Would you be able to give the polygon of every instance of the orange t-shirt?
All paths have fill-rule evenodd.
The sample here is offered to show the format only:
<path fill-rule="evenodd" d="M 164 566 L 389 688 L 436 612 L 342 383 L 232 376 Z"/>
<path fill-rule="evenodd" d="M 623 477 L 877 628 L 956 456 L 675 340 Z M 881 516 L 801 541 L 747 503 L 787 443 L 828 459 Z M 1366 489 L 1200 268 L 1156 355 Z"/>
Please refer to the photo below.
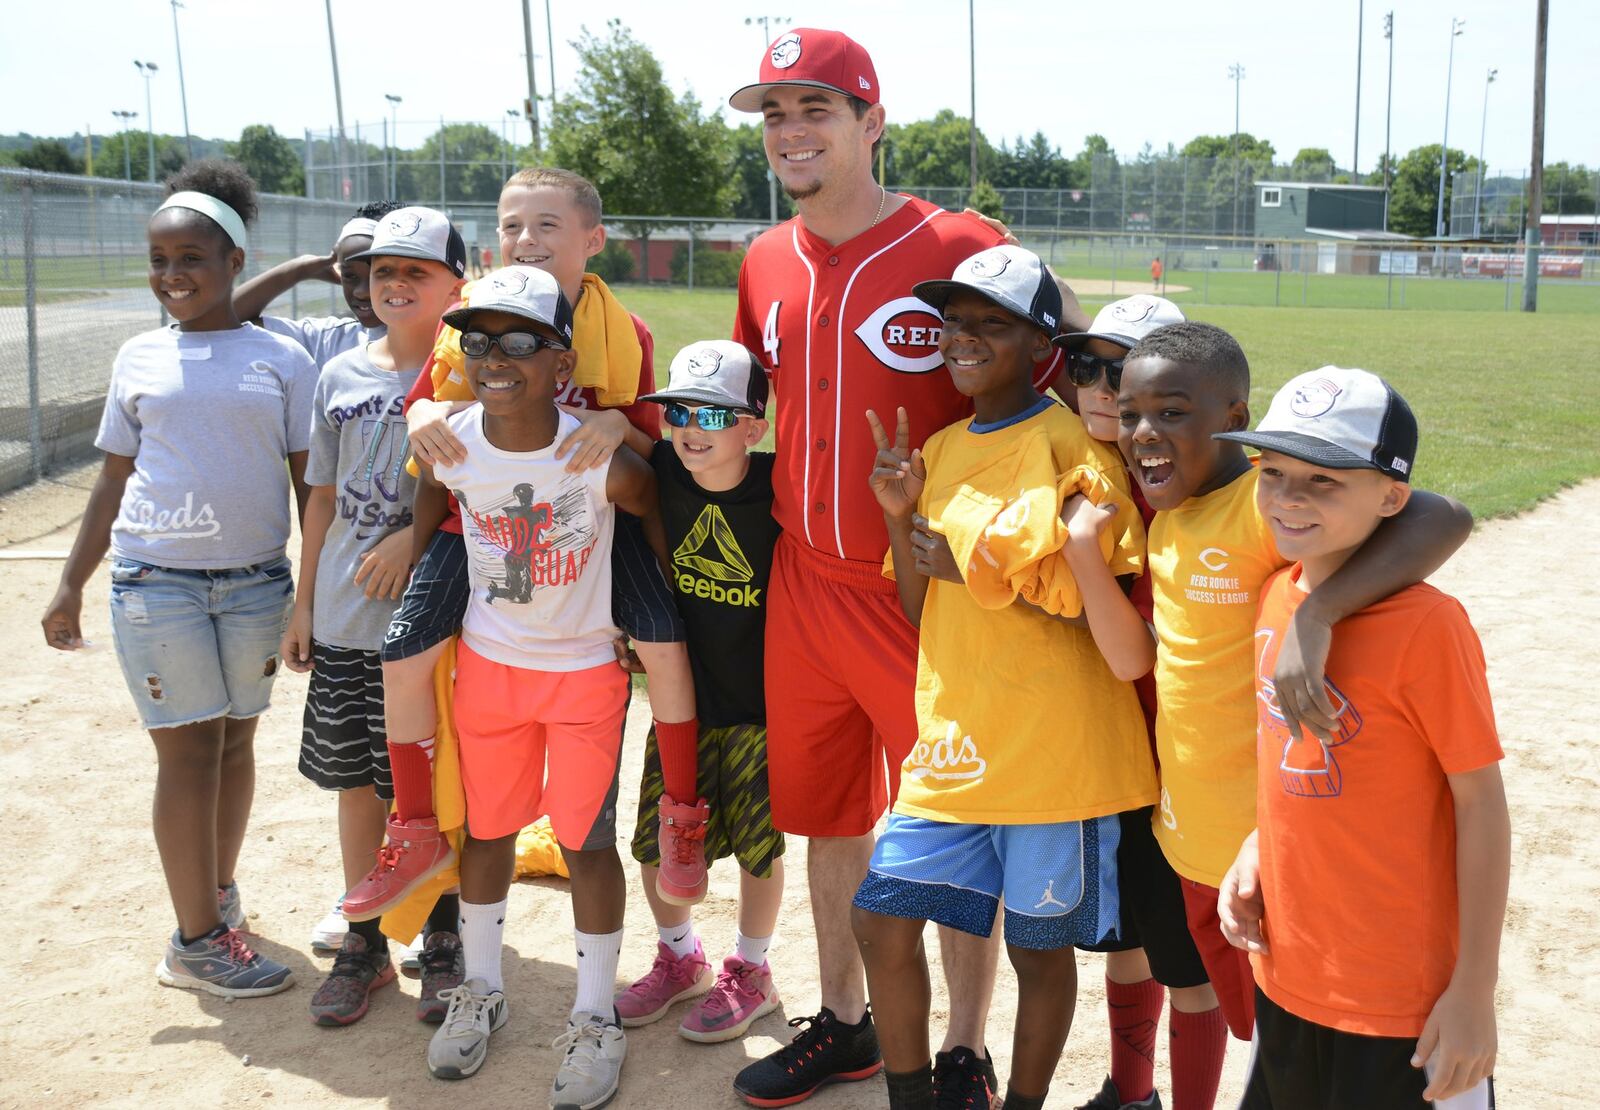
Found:
<path fill-rule="evenodd" d="M 1263 592 L 1256 633 L 1259 738 L 1257 803 L 1265 934 L 1271 953 L 1252 957 L 1260 988 L 1280 1007 L 1319 1025 L 1366 1036 L 1417 1037 L 1454 971 L 1458 947 L 1455 817 L 1447 776 L 1486 767 L 1502 758 L 1479 640 L 1460 602 L 1426 584 L 1413 585 L 1335 625 L 1326 672 L 1327 692 L 1341 710 L 1339 735 L 1325 750 L 1314 737 L 1291 740 L 1280 716 L 1271 679 L 1283 633 L 1302 599 L 1297 564 L 1275 575 Z"/>

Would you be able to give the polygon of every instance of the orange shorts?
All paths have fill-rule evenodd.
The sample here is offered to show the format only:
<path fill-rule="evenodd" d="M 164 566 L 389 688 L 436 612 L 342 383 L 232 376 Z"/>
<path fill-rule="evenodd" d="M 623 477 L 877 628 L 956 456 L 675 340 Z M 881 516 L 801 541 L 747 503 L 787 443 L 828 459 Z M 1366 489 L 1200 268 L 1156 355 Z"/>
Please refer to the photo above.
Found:
<path fill-rule="evenodd" d="M 514 834 L 542 816 L 549 815 L 558 842 L 569 850 L 593 850 L 615 844 L 620 752 L 630 691 L 628 677 L 615 662 L 569 673 L 516 668 L 484 658 L 464 643 L 459 644 L 454 702 L 469 834 L 482 841 Z"/>
<path fill-rule="evenodd" d="M 777 543 L 768 591 L 765 651 L 769 787 L 773 825 L 782 832 L 809 837 L 859 836 L 870 832 L 897 792 L 901 764 L 916 740 L 915 690 L 918 634 L 902 614 L 894 582 L 882 576 L 881 566 L 829 557 L 784 534 Z"/>
<path fill-rule="evenodd" d="M 1219 890 L 1180 876 L 1188 926 L 1206 972 L 1218 998 L 1221 1012 L 1233 1036 L 1244 1041 L 1251 1040 L 1254 1029 L 1256 984 L 1247 952 L 1230 944 L 1222 932 L 1217 909 Z"/>

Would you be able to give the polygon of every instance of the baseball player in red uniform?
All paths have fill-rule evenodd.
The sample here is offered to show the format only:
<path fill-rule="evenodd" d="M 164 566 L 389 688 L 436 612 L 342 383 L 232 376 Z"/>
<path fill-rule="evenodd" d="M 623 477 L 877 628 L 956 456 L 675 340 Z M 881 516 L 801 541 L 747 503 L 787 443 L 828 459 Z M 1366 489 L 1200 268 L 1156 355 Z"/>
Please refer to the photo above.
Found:
<path fill-rule="evenodd" d="M 758 82 L 733 94 L 732 108 L 762 114 L 766 157 L 800 215 L 764 233 L 751 246 L 741 270 L 734 336 L 768 366 L 777 397 L 774 515 L 782 527 L 769 588 L 766 652 L 770 790 L 774 826 L 810 838 L 808 871 L 820 966 L 822 1007 L 788 1046 L 741 1071 L 734 1088 L 753 1106 L 779 1106 L 801 1101 L 824 1083 L 867 1078 L 882 1067 L 849 918 L 850 899 L 867 870 L 875 824 L 893 798 L 901 764 L 918 734 L 913 703 L 918 639 L 881 568 L 889 539 L 867 481 L 876 451 L 864 413 L 904 408 L 919 439 L 972 412 L 970 402 L 956 391 L 937 351 L 942 317 L 910 292 L 917 281 L 945 277 L 964 259 L 1002 239 L 973 216 L 950 213 L 916 197 L 887 193 L 872 177 L 872 154 L 886 122 L 875 70 L 865 49 L 840 32 L 799 27 L 776 38 L 762 61 Z M 996 1089 L 993 1067 L 981 1042 L 995 967 L 995 949 L 985 941 L 940 929 L 952 1004 L 949 1034 L 936 1062 L 936 1083 L 975 1094 Z M 1052 362 L 1039 385 L 1048 385 L 1058 365 Z"/>

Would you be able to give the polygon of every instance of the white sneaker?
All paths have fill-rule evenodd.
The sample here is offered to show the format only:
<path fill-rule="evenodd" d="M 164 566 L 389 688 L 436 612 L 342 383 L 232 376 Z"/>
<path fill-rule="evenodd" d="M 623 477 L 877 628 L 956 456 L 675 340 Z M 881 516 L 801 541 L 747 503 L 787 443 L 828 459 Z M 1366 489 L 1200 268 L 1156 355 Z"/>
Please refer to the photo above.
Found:
<path fill-rule="evenodd" d="M 582 1022 L 569 1018 L 566 1032 L 555 1040 L 554 1047 L 563 1051 L 563 1057 L 551 1089 L 550 1106 L 553 1110 L 589 1110 L 606 1105 L 616 1093 L 626 1052 L 626 1039 L 619 1019 L 614 1011 L 611 1015 L 581 1015 Z"/>
<path fill-rule="evenodd" d="M 453 990 L 440 992 L 440 997 L 449 999 L 449 1008 L 443 1022 L 430 1041 L 428 1052 L 428 1065 L 432 1076 L 445 1079 L 464 1079 L 476 1073 L 484 1063 L 491 1034 L 506 1024 L 508 1008 L 503 992 L 489 990 L 483 978 L 472 978 Z"/>
<path fill-rule="evenodd" d="M 396 943 L 391 947 L 401 973 L 407 978 L 418 979 L 421 974 L 421 955 L 424 944 L 424 937 L 420 934 L 409 944 Z"/>
<path fill-rule="evenodd" d="M 315 925 L 311 933 L 310 946 L 314 952 L 325 953 L 336 953 L 340 950 L 350 925 L 342 914 L 342 898 L 334 904 L 333 909 Z"/>

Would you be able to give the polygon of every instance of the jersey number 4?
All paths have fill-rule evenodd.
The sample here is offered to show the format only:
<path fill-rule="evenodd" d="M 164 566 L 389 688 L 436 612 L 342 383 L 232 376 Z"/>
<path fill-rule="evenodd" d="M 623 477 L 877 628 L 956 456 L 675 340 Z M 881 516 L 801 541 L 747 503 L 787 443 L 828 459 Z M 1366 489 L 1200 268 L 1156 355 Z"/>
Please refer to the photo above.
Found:
<path fill-rule="evenodd" d="M 781 301 L 774 301 L 771 305 L 763 330 L 763 347 L 767 357 L 767 369 L 773 369 L 778 368 L 780 340 L 778 334 L 778 324 Z"/>

